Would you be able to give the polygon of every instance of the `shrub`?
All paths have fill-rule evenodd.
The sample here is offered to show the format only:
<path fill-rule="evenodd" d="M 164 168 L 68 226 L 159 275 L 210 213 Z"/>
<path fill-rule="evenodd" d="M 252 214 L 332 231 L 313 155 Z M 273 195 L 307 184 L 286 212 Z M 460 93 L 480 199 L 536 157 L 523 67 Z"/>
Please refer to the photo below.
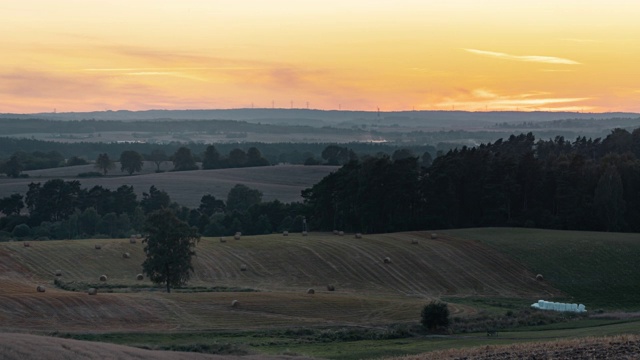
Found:
<path fill-rule="evenodd" d="M 29 236 L 31 233 L 31 228 L 26 224 L 19 224 L 13 229 L 12 234 L 14 237 L 21 238 Z"/>
<path fill-rule="evenodd" d="M 432 301 L 424 307 L 421 313 L 421 324 L 427 329 L 432 332 L 437 330 L 440 328 L 447 328 L 450 322 L 449 315 L 449 310 L 447 304 L 442 302 Z"/>
<path fill-rule="evenodd" d="M 80 173 L 76 176 L 80 178 L 97 177 L 102 177 L 103 175 L 102 173 L 93 171 L 91 172 L 86 172 Z"/>

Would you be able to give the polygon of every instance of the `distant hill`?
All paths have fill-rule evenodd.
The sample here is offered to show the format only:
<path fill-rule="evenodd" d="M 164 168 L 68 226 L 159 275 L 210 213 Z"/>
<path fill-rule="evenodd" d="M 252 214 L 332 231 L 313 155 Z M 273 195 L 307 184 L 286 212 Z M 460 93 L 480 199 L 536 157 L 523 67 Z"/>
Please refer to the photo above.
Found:
<path fill-rule="evenodd" d="M 569 119 L 596 119 L 623 118 L 639 118 L 639 113 L 591 113 L 569 112 L 525 112 L 503 111 L 472 112 L 464 111 L 434 111 L 430 110 L 414 111 L 352 111 L 330 110 L 300 109 L 260 109 L 213 109 L 191 110 L 162 110 L 130 111 L 126 110 L 86 112 L 22 114 L 0 114 L 0 118 L 34 118 L 64 120 L 80 120 L 84 119 L 129 121 L 136 120 L 209 120 L 215 119 L 234 120 L 243 120 L 248 122 L 268 124 L 307 125 L 318 127 L 333 125 L 350 126 L 364 124 L 386 124 L 391 125 L 395 123 L 403 126 L 424 125 L 428 124 L 437 127 L 469 127 L 506 122 L 507 123 L 536 122 Z"/>

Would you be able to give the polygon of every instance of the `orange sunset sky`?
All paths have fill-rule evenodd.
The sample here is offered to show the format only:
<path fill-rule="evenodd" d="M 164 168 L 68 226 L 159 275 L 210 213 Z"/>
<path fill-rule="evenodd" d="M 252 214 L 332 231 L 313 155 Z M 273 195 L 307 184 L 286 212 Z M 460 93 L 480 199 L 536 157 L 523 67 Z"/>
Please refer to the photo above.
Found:
<path fill-rule="evenodd" d="M 170 0 L 1 0 L 0 5 L 0 113 L 21 113 L 108 110 L 187 109 L 259 107 L 306 108 L 356 110 L 467 110 L 476 111 L 495 110 L 640 111 L 640 1 L 608 0 L 432 0 L 320 0 Z"/>

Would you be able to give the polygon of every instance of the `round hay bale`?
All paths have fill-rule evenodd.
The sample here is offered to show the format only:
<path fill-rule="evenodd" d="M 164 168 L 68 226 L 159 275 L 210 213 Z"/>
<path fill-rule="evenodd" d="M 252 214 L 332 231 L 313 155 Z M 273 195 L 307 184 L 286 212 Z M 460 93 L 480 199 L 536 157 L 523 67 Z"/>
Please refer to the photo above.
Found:
<path fill-rule="evenodd" d="M 356 239 L 360 239 L 362 238 L 362 234 L 360 233 L 356 233 L 355 236 Z"/>
<path fill-rule="evenodd" d="M 339 233 L 339 231 L 337 230 L 333 230 L 333 234 L 336 235 L 340 234 Z"/>
<path fill-rule="evenodd" d="M 283 231 L 283 236 L 288 236 L 289 234 L 289 232 L 287 231 Z"/>
<path fill-rule="evenodd" d="M 100 281 L 105 282 L 109 279 L 108 278 L 106 275 L 101 275 L 99 278 Z"/>
<path fill-rule="evenodd" d="M 344 231 L 339 231 L 338 234 L 338 236 L 344 236 Z"/>
<path fill-rule="evenodd" d="M 240 240 L 241 236 L 241 234 L 240 236 L 237 232 L 234 236 L 235 241 L 236 240 Z"/>
<path fill-rule="evenodd" d="M 385 264 L 389 264 L 391 263 L 391 259 L 389 257 L 385 257 L 383 260 L 383 261 Z"/>
<path fill-rule="evenodd" d="M 101 249 L 101 245 L 99 244 L 95 244 L 94 247 L 95 249 L 100 250 Z"/>
<path fill-rule="evenodd" d="M 47 290 L 46 289 L 44 286 L 40 285 L 38 285 L 36 289 L 38 293 L 39 292 L 43 293 Z"/>
<path fill-rule="evenodd" d="M 415 244 L 414 245 L 419 243 L 417 239 L 412 239 L 411 242 L 411 244 Z"/>
<path fill-rule="evenodd" d="M 328 285 L 327 286 L 327 291 L 335 291 L 335 286 L 330 284 Z"/>
<path fill-rule="evenodd" d="M 60 269 L 56 270 L 55 271 L 55 276 L 62 276 L 62 270 L 58 270 Z"/>
<path fill-rule="evenodd" d="M 144 275 L 140 273 L 141 274 L 137 274 L 136 279 L 139 280 L 139 281 L 144 279 Z"/>
<path fill-rule="evenodd" d="M 122 258 L 127 259 L 131 258 L 130 257 L 130 253 L 128 252 L 126 252 L 122 254 Z"/>
<path fill-rule="evenodd" d="M 302 236 L 307 236 L 308 234 L 308 232 L 307 231 L 303 231 L 302 234 Z"/>
<path fill-rule="evenodd" d="M 240 270 L 243 271 L 247 271 L 247 265 L 243 264 L 240 266 Z"/>
<path fill-rule="evenodd" d="M 541 274 L 537 274 L 536 276 L 536 280 L 539 281 L 543 281 L 544 279 L 543 275 Z"/>
<path fill-rule="evenodd" d="M 234 308 L 239 306 L 240 305 L 238 300 L 233 300 L 231 303 L 231 307 L 235 307 Z"/>
<path fill-rule="evenodd" d="M 24 242 L 23 245 L 25 247 L 30 247 L 30 243 L 28 242 Z"/>
<path fill-rule="evenodd" d="M 315 290 L 313 288 L 309 288 L 307 291 L 307 294 L 315 294 Z"/>
<path fill-rule="evenodd" d="M 431 239 L 437 239 L 438 237 L 437 233 L 431 233 L 430 235 Z"/>
<path fill-rule="evenodd" d="M 97 289 L 95 288 L 89 288 L 88 291 L 88 295 L 97 295 Z"/>
<path fill-rule="evenodd" d="M 133 235 L 132 235 L 129 240 L 130 244 L 136 244 L 137 241 L 135 236 Z"/>
<path fill-rule="evenodd" d="M 225 239 L 222 237 L 219 238 L 220 243 L 226 243 L 226 239 Z"/>

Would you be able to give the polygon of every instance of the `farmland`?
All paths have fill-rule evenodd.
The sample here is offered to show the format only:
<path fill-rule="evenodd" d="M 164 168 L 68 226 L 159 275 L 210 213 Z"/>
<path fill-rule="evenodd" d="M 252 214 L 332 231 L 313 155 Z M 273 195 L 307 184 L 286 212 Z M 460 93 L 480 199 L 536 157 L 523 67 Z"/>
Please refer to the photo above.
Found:
<path fill-rule="evenodd" d="M 228 169 L 154 173 L 155 167 L 154 163 L 146 162 L 142 174 L 130 176 L 110 176 L 94 178 L 77 178 L 76 175 L 83 172 L 96 171 L 92 165 L 79 166 L 41 170 L 36 170 L 29 172 L 30 178 L 11 179 L 7 178 L 0 178 L 0 197 L 15 193 L 26 193 L 29 182 L 44 182 L 53 178 L 62 178 L 66 180 L 76 179 L 80 181 L 83 187 L 89 188 L 97 185 L 114 190 L 120 186 L 125 185 L 133 186 L 139 197 L 153 185 L 169 194 L 173 200 L 184 206 L 194 208 L 198 207 L 201 197 L 206 194 L 211 194 L 218 198 L 224 199 L 231 188 L 237 184 L 244 184 L 251 188 L 261 190 L 264 201 L 271 201 L 277 199 L 283 202 L 301 201 L 301 191 L 309 187 L 337 168 L 333 166 L 312 166 L 290 165 Z M 120 174 L 119 168 L 113 171 Z"/>
<path fill-rule="evenodd" d="M 640 332 L 637 318 L 633 314 L 576 319 L 572 322 L 523 327 L 503 331 L 500 338 L 487 338 L 481 333 L 439 338 L 406 335 L 414 332 L 422 306 L 433 298 L 448 301 L 453 317 L 464 319 L 486 314 L 501 316 L 508 310 L 519 311 L 538 299 L 570 299 L 585 303 L 590 311 L 610 298 L 596 290 L 590 299 L 583 300 L 571 291 L 580 291 L 562 279 L 566 275 L 583 284 L 617 273 L 618 269 L 632 266 L 633 251 L 640 246 L 633 235 L 488 228 L 442 231 L 432 240 L 430 232 L 418 232 L 366 235 L 361 239 L 322 233 L 254 236 L 220 242 L 218 238 L 204 238 L 198 243 L 192 278 L 187 286 L 169 294 L 146 280 L 136 281 L 144 257 L 143 244 L 125 239 L 101 239 L 31 242 L 28 248 L 17 242 L 0 244 L 0 322 L 3 330 L 63 335 L 67 337 L 157 349 L 209 348 L 224 344 L 234 349 L 232 353 L 277 354 L 298 354 L 334 358 L 357 358 L 413 354 L 447 348 L 516 343 L 587 336 L 615 335 Z M 589 270 L 563 258 L 563 248 L 555 242 L 533 242 L 543 238 L 597 248 L 602 241 L 625 245 L 628 257 L 618 255 L 617 265 Z M 537 281 L 535 276 L 539 269 L 522 255 L 534 251 L 547 258 L 544 281 Z M 623 293 L 626 285 L 614 282 L 607 290 Z M 86 295 L 87 287 L 98 287 L 98 296 Z M 46 293 L 36 293 L 35 285 L 46 285 Z M 101 274 L 108 275 L 108 282 L 98 281 Z M 335 285 L 335 291 L 327 291 L 328 284 Z M 239 306 L 231 307 L 232 300 L 238 300 Z M 130 253 L 131 258 L 123 258 L 124 251 Z M 308 288 L 313 288 L 316 294 L 307 294 Z M 539 248 L 530 250 L 531 242 Z M 627 305 L 626 310 L 639 310 Z"/>

